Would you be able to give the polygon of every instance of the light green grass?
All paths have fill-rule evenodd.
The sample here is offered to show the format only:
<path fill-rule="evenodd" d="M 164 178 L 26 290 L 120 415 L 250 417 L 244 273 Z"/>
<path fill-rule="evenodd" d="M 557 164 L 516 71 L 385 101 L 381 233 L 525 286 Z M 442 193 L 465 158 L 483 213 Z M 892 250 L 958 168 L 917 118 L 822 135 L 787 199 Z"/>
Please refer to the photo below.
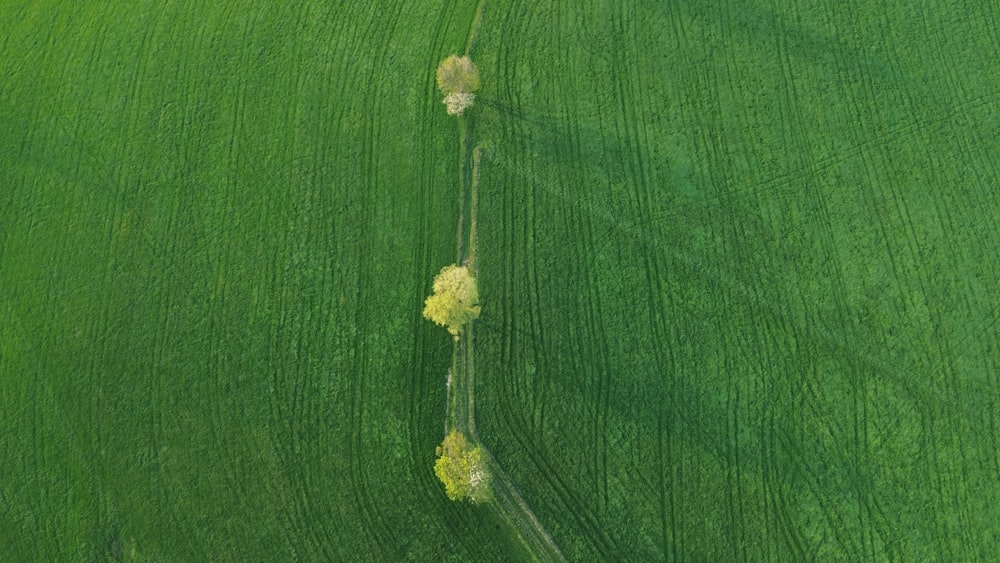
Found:
<path fill-rule="evenodd" d="M 470 133 L 482 147 L 477 243 L 483 313 L 476 325 L 476 421 L 479 434 L 569 560 L 972 560 L 989 558 L 1000 534 L 998 438 L 1000 263 L 998 11 L 960 4 L 914 8 L 912 3 L 608 3 L 488 4 L 474 47 L 484 86 L 470 115 Z M 448 501 L 431 470 L 445 412 L 444 386 L 452 340 L 419 317 L 433 274 L 454 259 L 458 196 L 455 125 L 438 100 L 432 74 L 441 57 L 464 50 L 475 4 L 415 2 L 343 3 L 51 2 L 0 7 L 0 469 L 0 552 L 9 560 L 107 560 L 119 549 L 123 560 L 507 560 L 527 557 L 491 511 Z"/>
<path fill-rule="evenodd" d="M 0 91 L 1 277 L 0 396 L 3 402 L 0 552 L 12 561 L 107 558 L 113 538 L 135 560 L 419 559 L 443 555 L 495 559 L 514 549 L 502 535 L 478 536 L 497 524 L 488 514 L 453 506 L 442 496 L 431 470 L 442 415 L 447 346 L 418 316 L 429 275 L 453 254 L 455 153 L 449 140 L 452 124 L 434 99 L 433 68 L 441 57 L 464 45 L 471 9 L 396 4 L 288 7 L 268 3 L 123 3 L 88 5 L 49 3 L 0 10 L 4 28 Z"/>

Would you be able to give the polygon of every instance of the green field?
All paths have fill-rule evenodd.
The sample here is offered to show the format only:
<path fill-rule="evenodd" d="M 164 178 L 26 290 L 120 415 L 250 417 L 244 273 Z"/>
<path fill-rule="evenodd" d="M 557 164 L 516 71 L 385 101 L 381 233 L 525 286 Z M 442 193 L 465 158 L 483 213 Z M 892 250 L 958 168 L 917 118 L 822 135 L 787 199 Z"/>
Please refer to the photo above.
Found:
<path fill-rule="evenodd" d="M 466 117 L 470 142 L 481 149 L 477 255 L 483 312 L 475 326 L 475 410 L 478 435 L 569 561 L 985 561 L 996 557 L 1000 527 L 1000 8 L 988 2 L 636 1 L 490 2 L 483 13 L 473 53 L 483 86 Z M 511 561 L 531 558 L 497 509 L 449 501 L 431 469 L 444 424 L 452 339 L 420 316 L 434 274 L 455 259 L 461 149 L 456 118 L 446 115 L 433 79 L 439 60 L 465 49 L 477 2 L 48 1 L 6 2 L 0 9 L 0 428 L 0 558 L 6 561 Z"/>

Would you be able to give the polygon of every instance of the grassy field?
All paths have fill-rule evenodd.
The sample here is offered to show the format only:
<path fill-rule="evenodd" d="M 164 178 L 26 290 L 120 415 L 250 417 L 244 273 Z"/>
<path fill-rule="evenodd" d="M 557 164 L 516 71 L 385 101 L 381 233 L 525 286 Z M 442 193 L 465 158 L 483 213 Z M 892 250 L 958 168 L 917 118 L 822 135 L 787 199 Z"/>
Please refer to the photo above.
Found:
<path fill-rule="evenodd" d="M 1000 546 L 1000 458 L 998 453 L 1000 217 L 1000 78 L 996 12 L 956 5 L 922 13 L 907 3 L 778 3 L 768 6 L 675 2 L 623 8 L 611 2 L 592 12 L 542 7 L 488 13 L 481 33 L 480 62 L 492 95 L 481 111 L 480 130 L 487 141 L 480 190 L 480 267 L 484 313 L 478 329 L 479 434 L 506 466 L 570 559 L 801 560 L 985 560 Z"/>
<path fill-rule="evenodd" d="M 837 2 L 594 2 L 584 9 L 571 2 L 490 3 L 483 16 L 474 53 L 484 86 L 468 116 L 469 136 L 481 150 L 477 253 L 483 309 L 476 331 L 476 431 L 569 560 L 987 560 L 1000 542 L 1000 78 L 1000 10 L 985 3 Z M 464 51 L 475 2 L 10 2 L 0 8 L 0 415 L 0 554 L 12 561 L 520 560 L 529 557 L 493 510 L 448 501 L 431 468 L 442 431 L 452 339 L 419 316 L 434 273 L 454 259 L 459 190 L 457 126 L 440 103 L 432 72 L 445 55 Z"/>

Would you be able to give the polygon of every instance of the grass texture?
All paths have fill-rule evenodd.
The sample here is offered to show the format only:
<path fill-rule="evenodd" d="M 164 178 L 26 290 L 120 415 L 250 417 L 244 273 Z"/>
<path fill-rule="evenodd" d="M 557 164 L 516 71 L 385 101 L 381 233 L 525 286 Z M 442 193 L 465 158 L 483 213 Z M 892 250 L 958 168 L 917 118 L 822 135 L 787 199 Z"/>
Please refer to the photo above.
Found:
<path fill-rule="evenodd" d="M 1000 195 L 1000 9 L 977 2 L 616 2 L 487 3 L 473 56 L 483 78 L 464 131 L 480 150 L 476 255 L 483 312 L 475 327 L 476 432 L 568 560 L 986 560 L 1000 540 Z M 464 51 L 477 6 L 470 2 L 114 2 L 9 2 L 0 7 L 0 496 L 0 550 L 9 560 L 519 560 L 531 557 L 494 511 L 448 500 L 431 469 L 441 433 L 452 339 L 419 315 L 434 273 L 454 259 L 460 193 L 455 119 L 446 115 L 433 79 L 439 60 Z"/>

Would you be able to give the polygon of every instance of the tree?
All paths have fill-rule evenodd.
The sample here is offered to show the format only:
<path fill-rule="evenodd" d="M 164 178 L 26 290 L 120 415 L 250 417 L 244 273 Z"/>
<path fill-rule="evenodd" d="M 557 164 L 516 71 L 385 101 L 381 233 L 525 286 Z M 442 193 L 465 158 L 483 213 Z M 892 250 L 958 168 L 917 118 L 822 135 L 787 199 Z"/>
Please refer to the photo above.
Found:
<path fill-rule="evenodd" d="M 451 55 L 442 61 L 437 68 L 436 76 L 438 86 L 445 97 L 443 102 L 446 106 L 447 112 L 451 115 L 461 115 L 467 107 L 471 106 L 475 98 L 474 92 L 479 89 L 479 71 L 475 65 L 468 56 Z"/>
<path fill-rule="evenodd" d="M 475 279 L 465 266 L 450 265 L 443 268 L 435 278 L 433 284 L 433 295 L 426 298 L 423 313 L 425 318 L 445 327 L 453 336 L 457 340 L 463 326 L 478 317 L 480 313 L 478 289 Z"/>
<path fill-rule="evenodd" d="M 439 456 L 434 466 L 435 473 L 445 486 L 446 493 L 449 499 L 456 501 L 466 499 L 476 503 L 485 502 L 492 498 L 491 487 L 491 476 L 485 463 L 482 447 L 478 445 L 470 446 L 465 435 L 454 428 L 444 439 L 441 445 L 437 447 L 436 454 Z"/>
<path fill-rule="evenodd" d="M 446 105 L 446 112 L 450 115 L 462 115 L 466 109 L 472 105 L 476 96 L 471 93 L 454 93 L 446 95 L 442 102 Z"/>

